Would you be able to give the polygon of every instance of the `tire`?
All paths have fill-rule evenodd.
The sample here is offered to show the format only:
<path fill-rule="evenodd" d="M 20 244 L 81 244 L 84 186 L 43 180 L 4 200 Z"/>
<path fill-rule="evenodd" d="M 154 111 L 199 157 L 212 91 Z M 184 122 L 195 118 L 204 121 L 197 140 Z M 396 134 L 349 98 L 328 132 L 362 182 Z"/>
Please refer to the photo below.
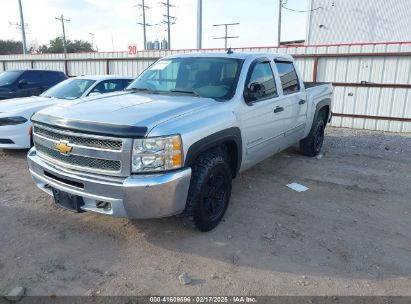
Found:
<path fill-rule="evenodd" d="M 324 137 L 324 132 L 325 126 L 323 114 L 320 112 L 310 131 L 309 135 L 304 139 L 300 141 L 300 149 L 301 153 L 307 156 L 311 156 L 312 157 L 318 155 L 321 151 L 323 143 Z"/>
<path fill-rule="evenodd" d="M 192 228 L 196 228 L 203 232 L 209 231 L 216 227 L 223 217 L 228 206 L 231 194 L 232 182 L 232 176 L 230 168 L 220 148 L 212 151 L 201 154 L 192 168 L 192 174 L 186 207 L 181 216 L 184 225 Z"/>

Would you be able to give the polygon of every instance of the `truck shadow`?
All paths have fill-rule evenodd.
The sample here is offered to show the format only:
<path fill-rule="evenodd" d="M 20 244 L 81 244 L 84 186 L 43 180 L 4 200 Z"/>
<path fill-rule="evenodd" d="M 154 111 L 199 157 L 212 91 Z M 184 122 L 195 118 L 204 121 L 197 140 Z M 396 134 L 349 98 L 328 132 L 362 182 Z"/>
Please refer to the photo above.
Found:
<path fill-rule="evenodd" d="M 270 271 L 294 273 L 298 275 L 340 276 L 345 278 L 376 279 L 407 276 L 411 275 L 411 261 L 409 257 L 411 250 L 411 221 L 404 211 L 411 211 L 407 202 L 406 190 L 403 185 L 394 186 L 395 180 L 387 181 L 385 177 L 368 176 L 374 179 L 374 183 L 367 182 L 367 175 L 375 175 L 360 169 L 365 161 L 360 156 L 353 159 L 335 154 L 326 148 L 327 156 L 321 159 L 307 158 L 298 154 L 296 148 L 292 148 L 263 162 L 239 176 L 233 183 L 233 193 L 229 208 L 222 223 L 211 232 L 202 233 L 182 227 L 177 218 L 145 221 L 131 221 L 137 230 L 144 230 L 147 241 L 159 247 L 176 252 L 180 252 L 223 262 L 229 267 L 246 267 Z M 284 186 L 293 181 L 304 184 L 310 188 L 308 192 L 298 193 Z M 376 166 L 384 166 L 382 159 L 367 160 Z M 372 188 L 375 184 L 390 190 Z M 407 168 L 397 172 L 406 176 Z M 387 201 L 391 201 L 391 205 L 387 207 Z"/>
<path fill-rule="evenodd" d="M 152 256 L 160 250 L 163 257 L 169 255 L 174 262 L 184 256 L 192 257 L 191 261 L 199 262 L 203 259 L 214 261 L 227 272 L 246 268 L 300 275 L 335 276 L 352 279 L 381 279 L 411 276 L 411 225 L 409 197 L 410 171 L 410 154 L 403 154 L 401 162 L 392 157 L 377 158 L 379 151 L 370 151 L 369 145 L 360 153 L 339 136 L 329 136 L 324 147 L 325 156 L 321 159 L 302 157 L 294 147 L 261 163 L 240 175 L 233 183 L 233 195 L 223 222 L 211 232 L 202 233 L 183 227 L 176 217 L 154 220 L 132 220 L 112 218 L 89 213 L 73 214 L 53 206 L 51 198 L 34 187 L 26 168 L 25 157 L 26 151 L 0 151 L 0 226 L 5 233 L 0 236 L 0 274 L 14 273 L 18 268 L 25 269 L 22 284 L 46 287 L 53 278 L 71 283 L 77 272 L 88 280 L 78 281 L 78 288 L 91 285 L 87 281 L 103 281 L 109 279 L 117 272 L 127 271 L 122 265 L 125 260 L 135 266 L 141 259 L 148 268 L 163 263 L 159 259 L 151 261 Z M 284 186 L 291 182 L 298 182 L 310 188 L 307 192 L 298 193 Z M 55 287 L 65 291 L 65 283 Z M 407 151 L 411 148 L 408 144 L 401 147 Z M 389 144 L 399 147 L 394 140 Z M 367 138 L 362 138 L 357 141 L 366 142 Z M 17 255 L 22 258 L 15 263 Z M 33 274 L 29 280 L 27 274 Z"/>

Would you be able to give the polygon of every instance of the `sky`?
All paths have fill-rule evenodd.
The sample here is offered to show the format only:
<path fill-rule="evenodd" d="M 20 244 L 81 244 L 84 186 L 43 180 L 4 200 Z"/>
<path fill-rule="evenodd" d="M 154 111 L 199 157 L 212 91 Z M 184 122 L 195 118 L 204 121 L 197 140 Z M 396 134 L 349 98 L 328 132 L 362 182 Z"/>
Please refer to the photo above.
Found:
<path fill-rule="evenodd" d="M 136 44 L 139 50 L 143 50 L 143 28 L 136 23 L 142 22 L 141 10 L 137 6 L 142 0 L 22 0 L 23 10 L 25 22 L 28 26 L 26 30 L 28 45 L 39 45 L 47 43 L 52 39 L 62 35 L 61 23 L 54 18 L 63 14 L 64 18 L 71 19 L 66 24 L 66 31 L 67 39 L 79 39 L 91 41 L 90 33 L 94 33 L 94 43 L 100 51 L 126 51 L 129 44 Z M 271 46 L 276 45 L 277 37 L 278 7 L 278 0 L 203 0 L 203 48 L 224 47 L 224 40 L 212 39 L 224 35 L 224 27 L 214 27 L 213 24 L 239 22 L 239 25 L 229 27 L 228 35 L 241 37 L 229 40 L 228 45 L 232 47 Z M 176 5 L 170 9 L 170 15 L 176 16 L 176 23 L 171 26 L 171 49 L 178 49 L 196 48 L 196 26 L 197 0 L 170 0 L 170 4 Z M 0 39 L 6 39 L 21 40 L 20 30 L 10 23 L 14 24 L 19 21 L 18 0 L 0 0 Z M 282 41 L 305 39 L 306 33 L 307 13 L 300 13 L 283 10 L 282 25 Z M 151 7 L 146 13 L 146 22 L 150 24 L 157 24 L 163 21 L 166 8 L 161 4 L 162 0 L 145 0 L 145 5 Z M 166 26 L 162 24 L 148 27 L 147 32 L 147 40 L 163 39 L 167 37 Z M 286 0 L 286 6 L 294 9 L 303 10 L 308 9 L 309 0 Z"/>

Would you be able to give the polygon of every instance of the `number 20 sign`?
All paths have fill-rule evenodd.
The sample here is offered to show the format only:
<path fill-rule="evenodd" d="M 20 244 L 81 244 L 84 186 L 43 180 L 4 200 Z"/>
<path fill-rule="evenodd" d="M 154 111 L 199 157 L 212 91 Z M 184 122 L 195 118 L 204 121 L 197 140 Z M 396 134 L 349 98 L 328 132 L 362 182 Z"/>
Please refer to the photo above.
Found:
<path fill-rule="evenodd" d="M 128 54 L 131 55 L 136 55 L 137 53 L 137 45 L 133 44 L 129 45 L 128 46 Z"/>

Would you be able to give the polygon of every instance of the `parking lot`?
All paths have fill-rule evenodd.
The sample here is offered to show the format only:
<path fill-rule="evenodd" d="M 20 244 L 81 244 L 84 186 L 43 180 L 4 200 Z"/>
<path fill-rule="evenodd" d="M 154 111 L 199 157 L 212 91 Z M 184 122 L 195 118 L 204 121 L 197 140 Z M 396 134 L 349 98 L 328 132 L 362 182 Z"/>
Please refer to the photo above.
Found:
<path fill-rule="evenodd" d="M 325 139 L 322 158 L 306 158 L 293 148 L 271 158 L 242 174 L 234 181 L 232 198 L 224 221 L 214 230 L 208 233 L 202 233 L 182 227 L 176 218 L 140 221 L 106 217 L 90 213 L 76 214 L 55 207 L 51 198 L 36 188 L 30 180 L 25 159 L 26 151 L 0 151 L 0 293 L 4 294 L 16 286 L 24 286 L 29 295 L 216 295 L 411 295 L 411 135 L 329 128 Z M 289 182 L 298 182 L 310 188 L 307 192 L 298 193 L 286 187 Z M 178 276 L 185 271 L 194 281 L 185 287 L 179 283 Z"/>

